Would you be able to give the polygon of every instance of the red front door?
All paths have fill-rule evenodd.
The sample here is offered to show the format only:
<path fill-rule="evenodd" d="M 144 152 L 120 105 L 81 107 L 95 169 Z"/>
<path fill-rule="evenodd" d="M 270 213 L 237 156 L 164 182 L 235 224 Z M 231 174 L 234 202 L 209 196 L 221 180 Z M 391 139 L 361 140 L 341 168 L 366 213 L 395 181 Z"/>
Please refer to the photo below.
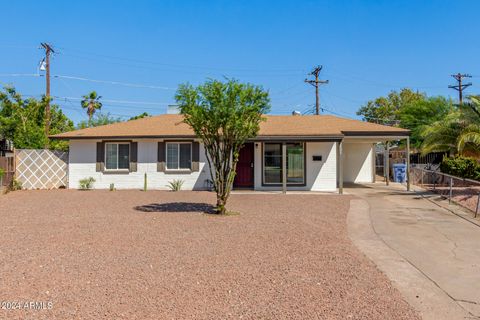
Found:
<path fill-rule="evenodd" d="M 254 143 L 246 143 L 240 151 L 239 158 L 236 169 L 236 174 L 234 182 L 234 188 L 253 188 L 254 184 Z"/>

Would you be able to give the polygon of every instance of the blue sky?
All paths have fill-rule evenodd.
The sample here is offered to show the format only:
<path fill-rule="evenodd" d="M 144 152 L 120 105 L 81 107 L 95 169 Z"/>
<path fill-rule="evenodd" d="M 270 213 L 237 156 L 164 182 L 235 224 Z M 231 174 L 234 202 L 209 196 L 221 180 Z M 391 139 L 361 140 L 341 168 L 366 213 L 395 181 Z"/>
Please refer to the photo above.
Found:
<path fill-rule="evenodd" d="M 199 84 L 208 78 L 233 77 L 241 81 L 262 85 L 271 92 L 272 114 L 287 114 L 293 110 L 308 111 L 315 102 L 314 88 L 302 82 L 314 65 L 323 65 L 322 78 L 331 82 L 321 87 L 321 105 L 331 112 L 348 117 L 355 117 L 355 111 L 368 100 L 403 87 L 409 87 L 434 95 L 457 96 L 448 86 L 453 83 L 450 73 L 463 72 L 472 74 L 473 85 L 465 93 L 479 94 L 480 72 L 480 46 L 478 41 L 480 1 L 471 0 L 445 1 L 440 0 L 338 1 L 183 1 L 12 1 L 2 7 L 0 55 L 0 85 L 13 84 L 24 95 L 41 95 L 45 89 L 44 77 L 14 76 L 10 74 L 35 74 L 43 54 L 38 45 L 45 41 L 53 45 L 57 52 L 52 61 L 52 74 L 139 85 L 139 87 L 58 77 L 52 78 L 52 95 L 59 98 L 55 102 L 76 122 L 87 118 L 77 99 L 94 89 L 105 99 L 103 111 L 123 117 L 132 116 L 146 111 L 152 114 L 165 113 L 166 105 L 174 103 L 174 92 L 179 83 Z"/>

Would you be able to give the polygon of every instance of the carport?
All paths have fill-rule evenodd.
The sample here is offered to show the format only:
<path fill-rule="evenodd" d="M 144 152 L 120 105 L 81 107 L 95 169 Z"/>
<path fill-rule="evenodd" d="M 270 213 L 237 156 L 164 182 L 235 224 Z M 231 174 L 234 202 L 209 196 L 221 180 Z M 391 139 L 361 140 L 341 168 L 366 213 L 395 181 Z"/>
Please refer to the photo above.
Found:
<path fill-rule="evenodd" d="M 344 138 L 336 143 L 337 151 L 337 170 L 338 192 L 343 195 L 344 183 L 370 183 L 375 182 L 375 145 L 382 142 L 385 146 L 384 157 L 385 161 L 384 168 L 385 185 L 389 185 L 390 170 L 389 153 L 390 144 L 394 141 L 398 141 L 405 140 L 406 146 L 406 154 L 410 155 L 410 140 L 408 131 L 402 132 L 385 132 L 381 134 L 369 132 L 360 132 L 344 132 Z M 407 191 L 410 191 L 410 160 L 408 155 L 406 158 L 406 185 Z"/>

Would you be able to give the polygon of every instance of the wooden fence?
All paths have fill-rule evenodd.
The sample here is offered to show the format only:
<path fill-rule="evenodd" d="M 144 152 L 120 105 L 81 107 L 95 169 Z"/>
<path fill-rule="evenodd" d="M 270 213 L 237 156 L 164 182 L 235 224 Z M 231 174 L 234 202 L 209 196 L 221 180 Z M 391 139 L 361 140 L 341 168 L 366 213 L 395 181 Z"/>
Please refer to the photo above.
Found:
<path fill-rule="evenodd" d="M 52 189 L 66 187 L 68 184 L 68 152 L 59 151 L 28 149 L 19 149 L 15 151 L 16 167 L 16 179 L 21 185 L 23 189 Z"/>
<path fill-rule="evenodd" d="M 0 177 L 0 190 L 1 188 L 2 187 L 8 187 L 11 183 L 13 179 L 15 171 L 15 167 L 14 166 L 15 164 L 14 157 L 0 157 L 0 169 L 4 170 L 4 174 L 3 177 Z"/>

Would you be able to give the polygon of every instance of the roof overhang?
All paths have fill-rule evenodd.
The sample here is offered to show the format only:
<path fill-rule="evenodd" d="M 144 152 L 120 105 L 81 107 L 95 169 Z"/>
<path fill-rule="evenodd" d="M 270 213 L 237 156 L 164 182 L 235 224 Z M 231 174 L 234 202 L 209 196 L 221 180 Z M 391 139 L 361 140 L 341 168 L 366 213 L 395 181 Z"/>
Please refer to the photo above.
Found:
<path fill-rule="evenodd" d="M 340 141 L 342 140 L 344 136 L 342 135 L 333 135 L 311 136 L 304 136 L 298 135 L 290 136 L 287 135 L 283 136 L 257 136 L 256 138 L 250 139 L 248 140 L 251 141 L 256 141 L 260 142 L 271 141 L 284 141 L 282 142 L 289 141 L 322 141 L 326 142 L 331 141 Z"/>
<path fill-rule="evenodd" d="M 68 136 L 64 137 L 54 136 L 49 136 L 49 138 L 59 140 L 103 140 L 107 139 L 112 140 L 137 139 L 193 139 L 197 137 L 194 135 L 164 135 L 160 136 L 156 135 L 130 135 L 128 136 Z"/>
<path fill-rule="evenodd" d="M 343 134 L 347 137 L 354 137 L 358 136 L 363 137 L 393 137 L 391 136 L 403 137 L 400 139 L 404 139 L 409 136 L 410 136 L 410 131 L 408 130 L 404 130 L 406 131 L 342 131 Z"/>

